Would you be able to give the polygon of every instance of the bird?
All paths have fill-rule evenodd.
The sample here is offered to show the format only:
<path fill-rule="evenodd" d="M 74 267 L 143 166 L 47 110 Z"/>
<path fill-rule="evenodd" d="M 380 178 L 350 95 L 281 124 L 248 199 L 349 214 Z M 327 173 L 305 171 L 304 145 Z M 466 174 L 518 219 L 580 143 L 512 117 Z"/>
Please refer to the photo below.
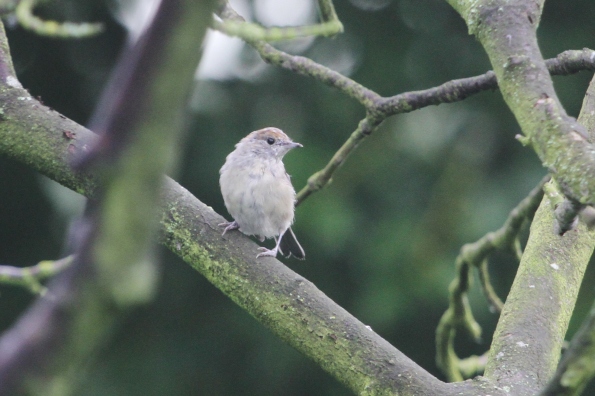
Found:
<path fill-rule="evenodd" d="M 236 229 L 247 235 L 254 235 L 262 242 L 267 238 L 274 238 L 276 244 L 273 249 L 259 248 L 261 252 L 255 257 L 276 257 L 278 253 L 287 257 L 294 256 L 299 259 L 305 259 L 305 253 L 294 234 L 291 226 L 294 220 L 295 198 L 295 191 L 282 161 L 283 157 L 294 148 L 303 147 L 301 143 L 294 142 L 280 129 L 273 127 L 267 127 L 252 132 L 235 144 L 235 150 L 230 153 L 220 171 L 220 187 L 226 208 L 233 218 L 233 221 L 218 224 L 224 228 L 222 236 L 229 231 Z"/>

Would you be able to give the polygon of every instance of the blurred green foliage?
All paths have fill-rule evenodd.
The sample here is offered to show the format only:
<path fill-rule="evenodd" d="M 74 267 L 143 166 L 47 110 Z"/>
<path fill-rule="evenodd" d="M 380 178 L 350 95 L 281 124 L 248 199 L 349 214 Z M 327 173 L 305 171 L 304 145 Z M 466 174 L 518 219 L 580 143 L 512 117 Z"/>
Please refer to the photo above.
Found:
<path fill-rule="evenodd" d="M 454 260 L 461 245 L 499 227 L 515 204 L 546 174 L 533 152 L 513 139 L 519 128 L 497 91 L 482 93 L 459 103 L 438 106 L 388 119 L 348 160 L 328 188 L 311 196 L 296 211 L 295 231 L 308 256 L 305 262 L 290 260 L 286 264 L 318 286 L 325 293 L 429 371 L 440 377 L 434 363 L 434 330 L 447 304 L 447 287 L 454 275 Z M 89 370 L 80 395 L 233 395 L 336 395 L 349 393 L 314 364 L 284 344 L 173 255 L 163 251 L 162 282 L 157 300 L 132 314 Z M 218 188 L 218 171 L 234 144 L 250 131 L 267 126 L 278 126 L 305 147 L 286 156 L 286 166 L 298 191 L 310 175 L 321 168 L 355 128 L 365 112 L 356 102 L 314 81 L 260 63 L 251 49 L 243 48 L 235 78 L 198 81 L 191 103 L 187 140 L 182 144 L 180 173 L 175 178 L 200 199 L 228 218 Z M 391 0 L 371 2 L 383 8 L 373 11 L 356 7 L 361 1 L 335 3 L 346 34 L 333 39 L 317 39 L 303 46 L 302 54 L 345 73 L 383 96 L 428 88 L 452 79 L 482 74 L 490 68 L 486 55 L 455 12 L 442 0 Z M 60 41 L 32 35 L 15 26 L 7 31 L 20 80 L 30 92 L 61 113 L 85 125 L 126 36 L 103 3 L 60 1 L 41 10 L 54 18 L 105 20 L 106 32 L 98 37 L 77 41 Z M 68 224 L 81 207 L 80 198 L 56 188 L 24 166 L 0 157 L 0 263 L 24 266 L 63 255 Z M 546 58 L 566 49 L 595 48 L 592 29 L 595 7 L 589 0 L 569 2 L 547 1 L 539 32 L 540 44 Z M 471 295 L 476 318 L 484 328 L 484 341 L 479 345 L 461 336 L 457 341 L 460 356 L 483 352 L 489 347 L 497 316 L 489 312 L 482 296 L 475 290 Z M 555 78 L 557 90 L 570 115 L 577 115 L 591 74 L 584 72 L 579 75 Z M 33 298 L 23 290 L 2 286 L 0 297 L 0 329 L 7 329 Z M 511 253 L 503 252 L 490 259 L 492 279 L 500 296 L 505 297 L 518 265 Z M 595 297 L 593 266 L 587 272 L 569 334 L 574 332 Z"/>

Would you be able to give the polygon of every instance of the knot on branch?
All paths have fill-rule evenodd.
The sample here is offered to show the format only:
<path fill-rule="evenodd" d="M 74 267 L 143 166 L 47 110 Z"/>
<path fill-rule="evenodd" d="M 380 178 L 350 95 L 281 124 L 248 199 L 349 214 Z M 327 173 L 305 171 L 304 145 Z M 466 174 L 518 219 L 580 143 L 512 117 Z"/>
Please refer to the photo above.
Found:
<path fill-rule="evenodd" d="M 503 66 L 505 71 L 512 71 L 526 62 L 529 61 L 529 57 L 525 55 L 515 55 L 508 57 L 506 62 Z"/>
<path fill-rule="evenodd" d="M 321 180 L 321 173 L 320 171 L 315 173 L 310 177 L 309 177 L 307 182 L 308 188 L 312 191 L 317 191 L 321 189 L 327 183 L 323 180 Z M 330 179 L 327 181 L 330 182 Z"/>
<path fill-rule="evenodd" d="M 565 234 L 566 232 L 576 228 L 578 221 L 578 214 L 584 207 L 584 205 L 574 199 L 566 198 L 560 204 L 556 205 L 554 212 L 555 220 L 554 229 L 555 233 L 561 236 Z"/>

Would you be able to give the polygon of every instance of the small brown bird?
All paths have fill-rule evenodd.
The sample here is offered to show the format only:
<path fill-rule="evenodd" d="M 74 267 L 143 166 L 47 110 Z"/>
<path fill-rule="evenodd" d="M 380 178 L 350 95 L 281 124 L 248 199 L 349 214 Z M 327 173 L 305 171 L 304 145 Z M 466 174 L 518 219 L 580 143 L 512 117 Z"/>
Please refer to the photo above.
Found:
<path fill-rule="evenodd" d="M 225 205 L 235 221 L 219 224 L 224 227 L 223 236 L 228 230 L 238 229 L 246 235 L 256 235 L 262 242 L 266 238 L 275 238 L 276 246 L 271 250 L 261 247 L 257 258 L 267 256 L 276 257 L 278 252 L 287 257 L 293 254 L 297 259 L 305 259 L 305 253 L 290 227 L 294 220 L 295 192 L 289 177 L 285 170 L 282 160 L 285 154 L 295 147 L 303 147 L 300 143 L 293 142 L 287 135 L 278 128 L 270 127 L 252 132 L 235 145 L 236 149 L 227 156 L 226 161 L 220 171 L 220 185 Z"/>

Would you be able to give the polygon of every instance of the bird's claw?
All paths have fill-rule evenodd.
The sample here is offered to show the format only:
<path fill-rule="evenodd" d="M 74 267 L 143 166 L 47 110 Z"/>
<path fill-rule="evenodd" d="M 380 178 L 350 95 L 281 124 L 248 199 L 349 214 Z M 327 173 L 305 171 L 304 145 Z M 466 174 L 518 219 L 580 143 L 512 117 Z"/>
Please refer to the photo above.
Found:
<path fill-rule="evenodd" d="M 276 257 L 278 250 L 279 249 L 272 249 L 270 250 L 264 247 L 260 247 L 257 249 L 263 252 L 261 253 L 259 253 L 256 257 L 256 258 L 265 257 Z"/>
<path fill-rule="evenodd" d="M 234 230 L 239 228 L 239 224 L 235 221 L 231 222 L 226 222 L 218 224 L 219 227 L 225 227 L 224 232 L 223 230 L 222 236 L 224 236 L 227 231 Z"/>

